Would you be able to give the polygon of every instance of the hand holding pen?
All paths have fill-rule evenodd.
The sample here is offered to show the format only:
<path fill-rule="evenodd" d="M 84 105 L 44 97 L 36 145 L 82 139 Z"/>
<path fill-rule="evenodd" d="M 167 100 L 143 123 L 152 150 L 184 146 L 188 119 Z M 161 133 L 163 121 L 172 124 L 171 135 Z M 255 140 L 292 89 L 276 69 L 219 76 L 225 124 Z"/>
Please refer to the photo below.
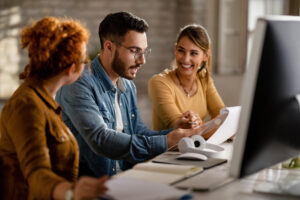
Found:
<path fill-rule="evenodd" d="M 190 129 L 194 129 L 198 128 L 198 126 L 202 124 L 202 121 L 198 114 L 197 114 L 192 111 L 186 111 L 186 112 L 182 114 L 181 118 L 178 119 L 174 127 L 175 128 Z"/>
<path fill-rule="evenodd" d="M 183 112 L 183 117 L 187 119 L 188 120 L 187 122 L 190 126 L 190 128 L 195 129 L 197 128 L 203 123 L 201 118 L 200 118 L 198 114 L 192 111 L 188 111 L 184 113 Z"/>

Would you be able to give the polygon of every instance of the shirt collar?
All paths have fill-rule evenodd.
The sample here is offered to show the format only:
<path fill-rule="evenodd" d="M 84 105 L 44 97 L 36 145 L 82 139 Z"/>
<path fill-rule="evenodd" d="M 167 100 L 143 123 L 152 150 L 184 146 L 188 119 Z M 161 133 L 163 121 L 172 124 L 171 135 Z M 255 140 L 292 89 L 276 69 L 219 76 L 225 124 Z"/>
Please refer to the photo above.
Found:
<path fill-rule="evenodd" d="M 120 90 L 123 94 L 126 90 L 126 86 L 125 86 L 123 78 L 119 78 L 117 82 L 117 86 L 118 90 Z"/>
<path fill-rule="evenodd" d="M 36 80 L 29 78 L 25 80 L 25 84 L 26 84 L 35 91 L 38 96 L 44 101 L 47 106 L 52 108 L 57 114 L 61 114 L 62 109 L 61 107 L 54 99 L 45 88 L 45 87 L 42 86 L 41 81 Z"/>
<path fill-rule="evenodd" d="M 99 55 L 95 57 L 91 64 L 92 70 L 92 74 L 93 72 L 98 79 L 98 80 L 102 82 L 106 90 L 111 90 L 115 89 L 115 87 L 111 80 L 104 69 L 104 68 L 100 62 L 99 57 Z M 118 90 L 120 90 L 123 94 L 126 90 L 126 86 L 125 86 L 123 78 L 120 77 L 117 82 L 117 86 Z"/>

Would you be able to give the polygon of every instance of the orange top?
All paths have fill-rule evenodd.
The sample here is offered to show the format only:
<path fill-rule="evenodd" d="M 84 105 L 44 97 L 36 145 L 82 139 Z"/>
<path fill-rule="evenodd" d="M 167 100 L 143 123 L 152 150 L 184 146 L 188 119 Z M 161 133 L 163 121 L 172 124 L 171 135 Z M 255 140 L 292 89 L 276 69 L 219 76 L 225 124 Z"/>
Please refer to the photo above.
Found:
<path fill-rule="evenodd" d="M 74 137 L 61 119 L 61 108 L 45 89 L 39 83 L 32 80 L 26 80 L 17 90 L 4 106 L 0 120 L 0 179 L 2 191 L 0 195 L 0 199 L 52 199 L 52 193 L 56 185 L 63 181 L 75 182 L 77 178 L 78 174 L 79 156 L 77 143 Z"/>

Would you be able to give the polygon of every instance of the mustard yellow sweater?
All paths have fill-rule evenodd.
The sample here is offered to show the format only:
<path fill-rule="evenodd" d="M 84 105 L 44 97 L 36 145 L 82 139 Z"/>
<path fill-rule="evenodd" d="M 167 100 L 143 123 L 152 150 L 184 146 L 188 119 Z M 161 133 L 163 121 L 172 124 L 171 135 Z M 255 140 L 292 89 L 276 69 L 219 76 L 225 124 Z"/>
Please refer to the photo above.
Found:
<path fill-rule="evenodd" d="M 170 74 L 171 71 L 167 69 L 161 73 L 152 77 L 149 82 L 148 87 L 148 94 L 150 98 L 152 106 L 152 128 L 157 131 L 165 129 L 173 128 L 177 120 L 181 117 L 183 113 L 189 110 L 195 112 L 204 120 L 208 114 L 212 118 L 218 116 L 220 109 L 224 108 L 225 106 L 216 89 L 212 79 L 210 76 L 208 78 L 204 78 L 206 71 L 202 70 L 197 77 L 197 82 L 198 88 L 197 93 L 193 96 L 188 98 L 178 87 L 173 81 Z"/>

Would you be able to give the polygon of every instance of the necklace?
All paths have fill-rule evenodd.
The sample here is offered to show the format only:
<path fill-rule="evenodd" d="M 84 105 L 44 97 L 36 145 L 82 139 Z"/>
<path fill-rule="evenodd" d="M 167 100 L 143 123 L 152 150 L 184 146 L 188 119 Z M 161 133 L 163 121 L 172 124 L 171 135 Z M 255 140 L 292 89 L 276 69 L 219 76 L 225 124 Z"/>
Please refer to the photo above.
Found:
<path fill-rule="evenodd" d="M 195 81 L 195 78 L 192 84 L 192 86 L 190 90 L 191 91 L 187 91 L 183 85 L 180 78 L 179 77 L 178 72 L 177 74 L 177 70 L 176 68 L 175 73 L 180 85 L 184 91 L 184 92 L 189 99 L 190 95 L 190 94 L 193 88 L 193 85 Z"/>

